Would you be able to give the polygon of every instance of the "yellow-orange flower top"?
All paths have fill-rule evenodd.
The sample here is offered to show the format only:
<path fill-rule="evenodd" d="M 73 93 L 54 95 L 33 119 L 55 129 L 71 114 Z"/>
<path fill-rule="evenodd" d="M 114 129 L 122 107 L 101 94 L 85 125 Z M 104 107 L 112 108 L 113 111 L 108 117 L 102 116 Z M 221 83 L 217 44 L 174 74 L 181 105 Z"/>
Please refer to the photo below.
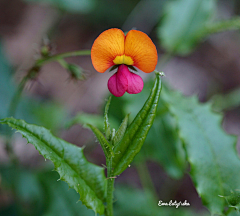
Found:
<path fill-rule="evenodd" d="M 130 30 L 125 37 L 122 30 L 116 28 L 112 28 L 101 33 L 94 42 L 91 51 L 91 57 L 94 68 L 99 72 L 102 73 L 112 66 L 117 65 L 121 65 L 134 66 L 146 73 L 152 72 L 155 68 L 157 63 L 158 57 L 156 48 L 151 39 L 144 33 L 140 31 L 136 30 Z M 121 67 L 124 72 L 122 77 L 127 77 L 128 81 L 124 82 L 125 90 L 128 92 L 126 85 L 131 85 L 131 81 L 129 77 L 133 80 L 137 77 L 135 75 L 127 76 L 126 66 Z M 121 80 L 118 78 L 114 81 L 118 82 L 126 78 L 121 78 Z M 129 93 L 140 93 L 135 91 L 131 92 L 131 90 Z"/>

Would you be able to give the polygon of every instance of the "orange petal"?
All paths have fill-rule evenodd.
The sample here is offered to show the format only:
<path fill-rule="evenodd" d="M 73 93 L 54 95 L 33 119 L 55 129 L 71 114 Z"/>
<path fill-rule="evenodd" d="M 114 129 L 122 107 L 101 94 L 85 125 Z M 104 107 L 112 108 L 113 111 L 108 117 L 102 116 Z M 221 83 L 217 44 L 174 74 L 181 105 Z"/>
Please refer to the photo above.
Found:
<path fill-rule="evenodd" d="M 144 33 L 140 31 L 134 30 L 130 30 L 126 36 L 125 45 L 125 54 L 126 56 L 130 56 L 133 60 L 134 62 L 133 66 L 135 66 L 141 70 L 146 73 L 149 73 L 155 70 L 156 64 L 157 66 L 158 57 L 156 48 L 151 39 Z"/>
<path fill-rule="evenodd" d="M 96 39 L 92 47 L 91 51 L 91 55 L 92 63 L 94 67 L 97 71 L 101 73 L 105 72 L 108 68 L 114 65 L 113 59 L 114 60 L 116 56 L 120 56 L 124 54 L 124 46 L 125 36 L 123 32 L 120 29 L 112 28 L 101 33 Z"/>

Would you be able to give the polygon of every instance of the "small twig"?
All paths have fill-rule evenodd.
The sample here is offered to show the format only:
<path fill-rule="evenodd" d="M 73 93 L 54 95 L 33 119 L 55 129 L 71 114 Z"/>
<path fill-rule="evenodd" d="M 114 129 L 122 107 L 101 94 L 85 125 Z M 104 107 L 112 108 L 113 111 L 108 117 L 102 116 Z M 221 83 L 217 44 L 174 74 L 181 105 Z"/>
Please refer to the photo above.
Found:
<path fill-rule="evenodd" d="M 204 30 L 199 33 L 199 38 L 202 38 L 208 36 L 208 35 L 222 32 L 226 31 L 235 30 L 240 30 L 240 17 L 234 17 L 234 18 L 227 20 L 220 21 L 215 23 L 208 24 L 204 29 Z"/>
<path fill-rule="evenodd" d="M 91 51 L 89 50 L 81 50 L 79 51 L 67 52 L 65 53 L 53 55 L 49 57 L 42 58 L 36 61 L 35 65 L 40 67 L 47 63 L 54 61 L 57 61 L 61 59 L 69 57 L 78 56 L 90 55 L 91 53 Z"/>

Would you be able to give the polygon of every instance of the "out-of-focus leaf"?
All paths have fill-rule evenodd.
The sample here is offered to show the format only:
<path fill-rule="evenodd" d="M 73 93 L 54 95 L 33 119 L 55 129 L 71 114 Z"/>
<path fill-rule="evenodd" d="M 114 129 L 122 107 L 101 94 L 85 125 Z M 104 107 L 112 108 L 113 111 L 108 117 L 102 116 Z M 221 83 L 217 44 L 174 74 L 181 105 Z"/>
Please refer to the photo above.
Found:
<path fill-rule="evenodd" d="M 80 215 L 93 216 L 96 214 L 91 210 L 87 209 L 79 200 L 79 196 L 75 190 L 69 188 L 65 182 L 56 180 L 60 176 L 55 172 L 53 172 L 48 169 L 43 171 L 29 170 L 22 168 L 11 166 L 7 166 L 3 167 L 0 167 L 1 181 L 1 191 L 7 192 L 12 195 L 12 201 L 10 206 L 4 208 L 0 207 L 0 216 L 17 216 L 21 215 L 48 216 L 67 216 Z"/>
<path fill-rule="evenodd" d="M 235 108 L 239 106 L 240 104 L 240 89 L 236 89 L 229 93 L 224 95 L 215 95 L 211 98 L 212 102 L 213 109 L 217 111 L 221 111 Z"/>
<path fill-rule="evenodd" d="M 99 1 L 95 1 L 96 5 L 90 16 L 88 18 L 91 23 L 101 31 L 98 33 L 101 33 L 102 29 L 99 25 L 100 25 L 107 22 L 109 26 L 122 26 L 123 24 L 126 20 L 128 16 L 132 11 L 136 5 L 139 1 L 140 0 L 130 0 L 132 1 L 126 0 L 120 0 L 122 1 L 116 0 L 111 0 L 113 1 L 106 0 L 103 0 Z"/>
<path fill-rule="evenodd" d="M 128 128 L 123 138 L 114 148 L 114 152 L 115 154 L 113 158 L 114 175 L 118 175 L 122 173 L 126 169 L 133 159 L 141 149 L 141 148 L 152 125 L 156 115 L 157 107 L 160 95 L 161 89 L 161 80 L 159 72 L 156 76 L 154 85 L 148 98 L 144 105 L 135 118 Z"/>
<path fill-rule="evenodd" d="M 55 103 L 49 102 L 42 102 L 37 105 L 37 103 L 35 104 L 32 110 L 37 122 L 41 122 L 41 125 L 52 131 L 54 131 L 58 129 L 63 127 L 63 123 L 66 118 L 67 114 L 65 110 L 59 105 Z"/>
<path fill-rule="evenodd" d="M 81 202 L 77 202 L 78 198 L 79 200 L 79 196 L 75 191 L 71 189 L 69 190 L 68 186 L 65 182 L 59 181 L 55 181 L 58 177 L 56 173 L 52 172 L 40 172 L 39 174 L 38 172 L 38 177 L 42 185 L 45 195 L 44 199 L 45 203 L 45 207 L 44 211 L 43 216 L 69 216 L 78 215 L 95 216 L 94 212 L 86 208 Z"/>
<path fill-rule="evenodd" d="M 160 163 L 170 176 L 177 179 L 183 177 L 186 166 L 186 163 L 184 151 L 182 147 L 182 144 L 178 135 L 175 119 L 167 113 L 166 114 L 157 116 L 147 138 L 140 154 L 141 158 L 143 157 L 142 154 L 146 158 Z M 162 100 L 159 101 L 162 103 Z"/>
<path fill-rule="evenodd" d="M 236 208 L 231 207 L 229 207 L 233 209 L 232 210 L 228 215 L 229 216 L 239 216 L 239 212 L 234 209 Z"/>
<path fill-rule="evenodd" d="M 132 188 L 125 186 L 117 186 L 115 192 L 115 196 L 117 200 L 118 201 L 114 203 L 114 215 L 117 216 L 129 215 L 144 216 L 177 216 L 194 216 L 192 215 L 200 216 L 204 216 L 202 215 L 208 216 L 209 214 L 192 212 L 191 210 L 186 207 L 179 207 L 179 208 L 163 206 L 158 206 L 158 200 L 155 200 L 150 192 Z"/>
<path fill-rule="evenodd" d="M 199 35 L 209 21 L 214 12 L 215 6 L 215 0 L 177 0 L 173 1 L 168 1 L 165 8 L 165 16 L 160 24 L 158 32 L 161 41 L 161 45 L 165 48 L 168 53 L 173 53 L 183 55 L 190 53 L 196 45 L 201 39 Z"/>
<path fill-rule="evenodd" d="M 84 13 L 84 14 L 88 13 L 94 8 L 95 4 L 95 0 L 24 0 L 27 2 L 34 2 L 43 4 L 47 4 L 52 5 L 60 9 L 68 11 L 74 13 Z"/>
<path fill-rule="evenodd" d="M 75 189 L 80 195 L 80 199 L 84 205 L 98 213 L 103 214 L 105 208 L 103 203 L 105 200 L 105 190 L 106 184 L 104 172 L 104 169 L 93 164 L 88 162 L 83 154 L 83 149 L 79 147 L 73 145 L 63 140 L 52 135 L 51 132 L 43 127 L 38 126 L 29 124 L 22 120 L 18 120 L 13 118 L 6 118 L 1 120 L 0 121 L 1 124 L 6 124 L 15 129 L 19 132 L 26 138 L 29 143 L 32 143 L 39 152 L 41 154 L 47 159 L 51 160 L 54 163 L 56 171 L 60 174 L 60 179 L 66 181 L 70 187 Z"/>
<path fill-rule="evenodd" d="M 6 191 L 13 195 L 14 195 L 14 200 L 17 205 L 13 203 L 9 206 L 7 212 L 12 210 L 10 209 L 15 207 L 16 214 L 10 213 L 6 214 L 0 210 L 0 215 L 30 215 L 35 214 L 36 216 L 40 216 L 41 210 L 43 207 L 43 203 L 44 195 L 40 184 L 35 173 L 12 165 L 12 166 L 6 165 L 8 166 L 1 166 L 0 169 L 1 183 L 1 187 L 2 191 Z"/>
<path fill-rule="evenodd" d="M 129 215 L 136 215 L 141 216 L 152 215 L 156 216 L 158 215 L 162 215 L 162 211 L 161 211 L 160 207 L 157 206 L 158 201 L 153 199 L 150 192 L 147 194 L 145 193 L 141 190 L 132 188 L 125 186 L 121 185 L 123 186 L 117 186 L 115 190 L 115 196 L 117 200 L 117 201 L 114 205 L 114 213 L 116 216 Z"/>
<path fill-rule="evenodd" d="M 200 104 L 195 97 L 186 98 L 177 92 L 164 89 L 162 96 L 163 100 L 168 103 L 169 110 L 176 119 L 178 124 L 179 134 L 184 143 L 188 160 L 191 166 L 191 176 L 196 186 L 196 188 L 203 202 L 212 214 L 219 214 L 221 215 L 226 205 L 225 200 L 218 195 L 226 196 L 230 194 L 230 190 L 240 189 L 240 161 L 236 149 L 236 137 L 226 134 L 221 126 L 222 116 L 212 112 L 211 109 L 211 104 Z"/>

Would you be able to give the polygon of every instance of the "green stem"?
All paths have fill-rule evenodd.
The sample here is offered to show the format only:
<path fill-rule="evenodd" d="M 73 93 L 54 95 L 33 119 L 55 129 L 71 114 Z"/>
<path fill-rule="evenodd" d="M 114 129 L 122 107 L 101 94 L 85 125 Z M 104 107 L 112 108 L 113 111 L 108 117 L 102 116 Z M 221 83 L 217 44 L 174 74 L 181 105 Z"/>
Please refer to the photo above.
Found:
<path fill-rule="evenodd" d="M 109 160 L 108 158 L 107 165 L 107 200 L 106 215 L 109 216 L 113 216 L 113 199 L 114 183 L 115 179 L 113 175 L 112 168 L 112 156 Z"/>
<path fill-rule="evenodd" d="M 217 33 L 225 31 L 234 30 L 239 30 L 240 28 L 240 17 L 236 17 L 229 20 L 219 21 L 221 22 L 214 23 L 207 25 L 205 29 L 199 34 L 199 37 L 204 37 L 208 35 Z"/>
<path fill-rule="evenodd" d="M 80 50 L 78 51 L 68 52 L 64 53 L 51 56 L 43 58 L 40 59 L 36 61 L 35 65 L 40 67 L 45 64 L 53 61 L 57 61 L 61 59 L 69 57 L 78 56 L 90 55 L 91 53 L 91 51 L 89 50 Z"/>

